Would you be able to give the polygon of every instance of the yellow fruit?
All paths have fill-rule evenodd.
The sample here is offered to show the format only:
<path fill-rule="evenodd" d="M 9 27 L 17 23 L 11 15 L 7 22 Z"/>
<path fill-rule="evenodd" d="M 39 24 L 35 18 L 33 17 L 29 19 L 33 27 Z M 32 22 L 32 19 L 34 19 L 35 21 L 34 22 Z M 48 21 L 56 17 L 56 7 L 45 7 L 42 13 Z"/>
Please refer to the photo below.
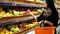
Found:
<path fill-rule="evenodd" d="M 4 10 L 3 12 L 0 12 L 0 14 L 4 15 L 5 14 Z"/>
<path fill-rule="evenodd" d="M 4 16 L 14 16 L 12 14 L 8 13 Z"/>
<path fill-rule="evenodd" d="M 27 24 L 26 27 L 29 27 Z"/>
<path fill-rule="evenodd" d="M 8 34 L 10 33 L 6 33 L 4 34 Z"/>
<path fill-rule="evenodd" d="M 2 17 L 4 16 L 0 14 L 0 17 Z"/>
<path fill-rule="evenodd" d="M 6 14 L 9 15 L 9 13 Z"/>
<path fill-rule="evenodd" d="M 0 34 L 4 34 L 4 32 L 1 32 Z"/>
<path fill-rule="evenodd" d="M 5 12 L 1 12 L 0 15 L 0 16 L 5 17 L 6 15 L 6 13 Z"/>
<path fill-rule="evenodd" d="M 30 24 L 28 25 L 31 27 L 34 25 Z"/>
<path fill-rule="evenodd" d="M 4 14 L 3 17 L 6 17 L 7 15 L 8 14 Z"/>
<path fill-rule="evenodd" d="M 10 16 L 13 16 L 11 13 Z"/>
<path fill-rule="evenodd" d="M 12 34 L 14 32 L 9 32 L 9 34 Z"/>

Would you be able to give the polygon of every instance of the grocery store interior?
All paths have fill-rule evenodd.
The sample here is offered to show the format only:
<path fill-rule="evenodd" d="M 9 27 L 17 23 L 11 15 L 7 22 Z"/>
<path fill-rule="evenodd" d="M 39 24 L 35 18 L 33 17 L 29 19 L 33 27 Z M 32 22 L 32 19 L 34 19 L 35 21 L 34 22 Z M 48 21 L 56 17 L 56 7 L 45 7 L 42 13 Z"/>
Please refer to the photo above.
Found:
<path fill-rule="evenodd" d="M 52 0 L 53 2 L 50 1 L 48 2 L 48 0 L 0 0 L 0 34 L 55 34 L 56 33 L 56 34 L 60 34 L 60 0 Z M 52 6 L 52 3 L 54 4 L 54 7 Z M 48 6 L 48 5 L 50 3 L 51 5 Z M 47 4 L 46 2 L 48 2 Z M 56 7 L 54 8 L 54 7 Z M 41 17 L 41 16 L 43 16 Z M 51 17 L 51 16 L 53 16 Z M 50 7 L 51 6 L 51 7 Z M 56 10 L 55 10 L 56 9 Z"/>

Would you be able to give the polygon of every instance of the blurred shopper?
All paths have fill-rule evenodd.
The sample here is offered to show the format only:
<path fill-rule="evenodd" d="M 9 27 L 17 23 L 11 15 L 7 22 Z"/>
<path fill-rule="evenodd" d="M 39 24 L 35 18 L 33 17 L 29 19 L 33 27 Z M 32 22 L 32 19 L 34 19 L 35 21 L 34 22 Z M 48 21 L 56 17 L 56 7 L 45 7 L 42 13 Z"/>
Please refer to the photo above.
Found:
<path fill-rule="evenodd" d="M 58 22 L 57 24 L 58 20 L 59 16 L 58 18 L 58 13 L 56 9 L 55 10 L 54 1 L 52 0 L 46 0 L 47 6 L 48 7 L 47 10 L 42 13 L 40 17 L 39 15 L 38 19 L 37 17 L 38 21 L 45 20 L 49 22 L 51 22 L 47 24 L 54 25 L 56 28 L 58 24 Z"/>
<path fill-rule="evenodd" d="M 44 12 L 41 14 L 42 15 L 37 18 L 38 21 L 45 20 L 47 20 L 43 23 L 46 24 L 52 25 L 56 27 L 57 27 L 58 23 L 58 17 L 59 19 L 58 14 L 58 13 L 54 5 L 54 1 L 52 0 L 46 0 L 47 6 L 48 7 L 47 10 L 49 10 Z M 56 30 L 55 29 L 55 34 L 56 34 Z"/>

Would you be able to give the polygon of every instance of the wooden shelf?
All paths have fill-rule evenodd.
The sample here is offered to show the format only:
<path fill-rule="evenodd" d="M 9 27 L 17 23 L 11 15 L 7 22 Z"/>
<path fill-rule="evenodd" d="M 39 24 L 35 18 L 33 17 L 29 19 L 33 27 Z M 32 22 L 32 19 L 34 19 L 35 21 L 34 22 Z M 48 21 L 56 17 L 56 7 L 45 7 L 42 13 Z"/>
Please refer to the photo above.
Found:
<path fill-rule="evenodd" d="M 10 17 L 6 18 L 8 17 L 0 18 L 0 26 L 5 25 L 13 24 L 14 23 L 24 21 L 34 19 L 34 17 L 32 16 L 24 16 L 26 17 L 19 16 L 21 17 L 17 16 L 19 17 Z M 36 15 L 37 18 L 39 15 Z"/>

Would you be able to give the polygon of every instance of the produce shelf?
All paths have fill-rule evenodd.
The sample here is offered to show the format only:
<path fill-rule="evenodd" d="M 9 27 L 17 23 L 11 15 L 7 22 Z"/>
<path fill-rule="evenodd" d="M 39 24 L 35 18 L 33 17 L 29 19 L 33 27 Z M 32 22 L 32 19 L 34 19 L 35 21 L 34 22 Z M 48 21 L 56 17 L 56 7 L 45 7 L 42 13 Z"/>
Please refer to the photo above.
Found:
<path fill-rule="evenodd" d="M 34 17 L 32 16 L 26 16 L 24 17 L 8 17 L 0 18 L 0 26 L 5 25 L 7 25 L 12 24 L 18 22 L 16 23 L 23 21 L 34 19 Z M 37 18 L 39 15 L 36 15 Z"/>
<path fill-rule="evenodd" d="M 28 28 L 25 29 L 18 33 L 15 34 L 26 34 L 32 30 L 33 28 L 38 27 L 39 27 L 38 21 L 35 25 L 35 26 Z"/>
<path fill-rule="evenodd" d="M 33 3 L 29 3 L 19 2 L 12 2 L 14 3 L 10 2 L 0 2 L 0 5 L 12 6 L 19 6 L 30 7 L 38 7 L 36 8 L 44 7 L 42 8 L 46 7 L 46 6 L 38 4 Z"/>

